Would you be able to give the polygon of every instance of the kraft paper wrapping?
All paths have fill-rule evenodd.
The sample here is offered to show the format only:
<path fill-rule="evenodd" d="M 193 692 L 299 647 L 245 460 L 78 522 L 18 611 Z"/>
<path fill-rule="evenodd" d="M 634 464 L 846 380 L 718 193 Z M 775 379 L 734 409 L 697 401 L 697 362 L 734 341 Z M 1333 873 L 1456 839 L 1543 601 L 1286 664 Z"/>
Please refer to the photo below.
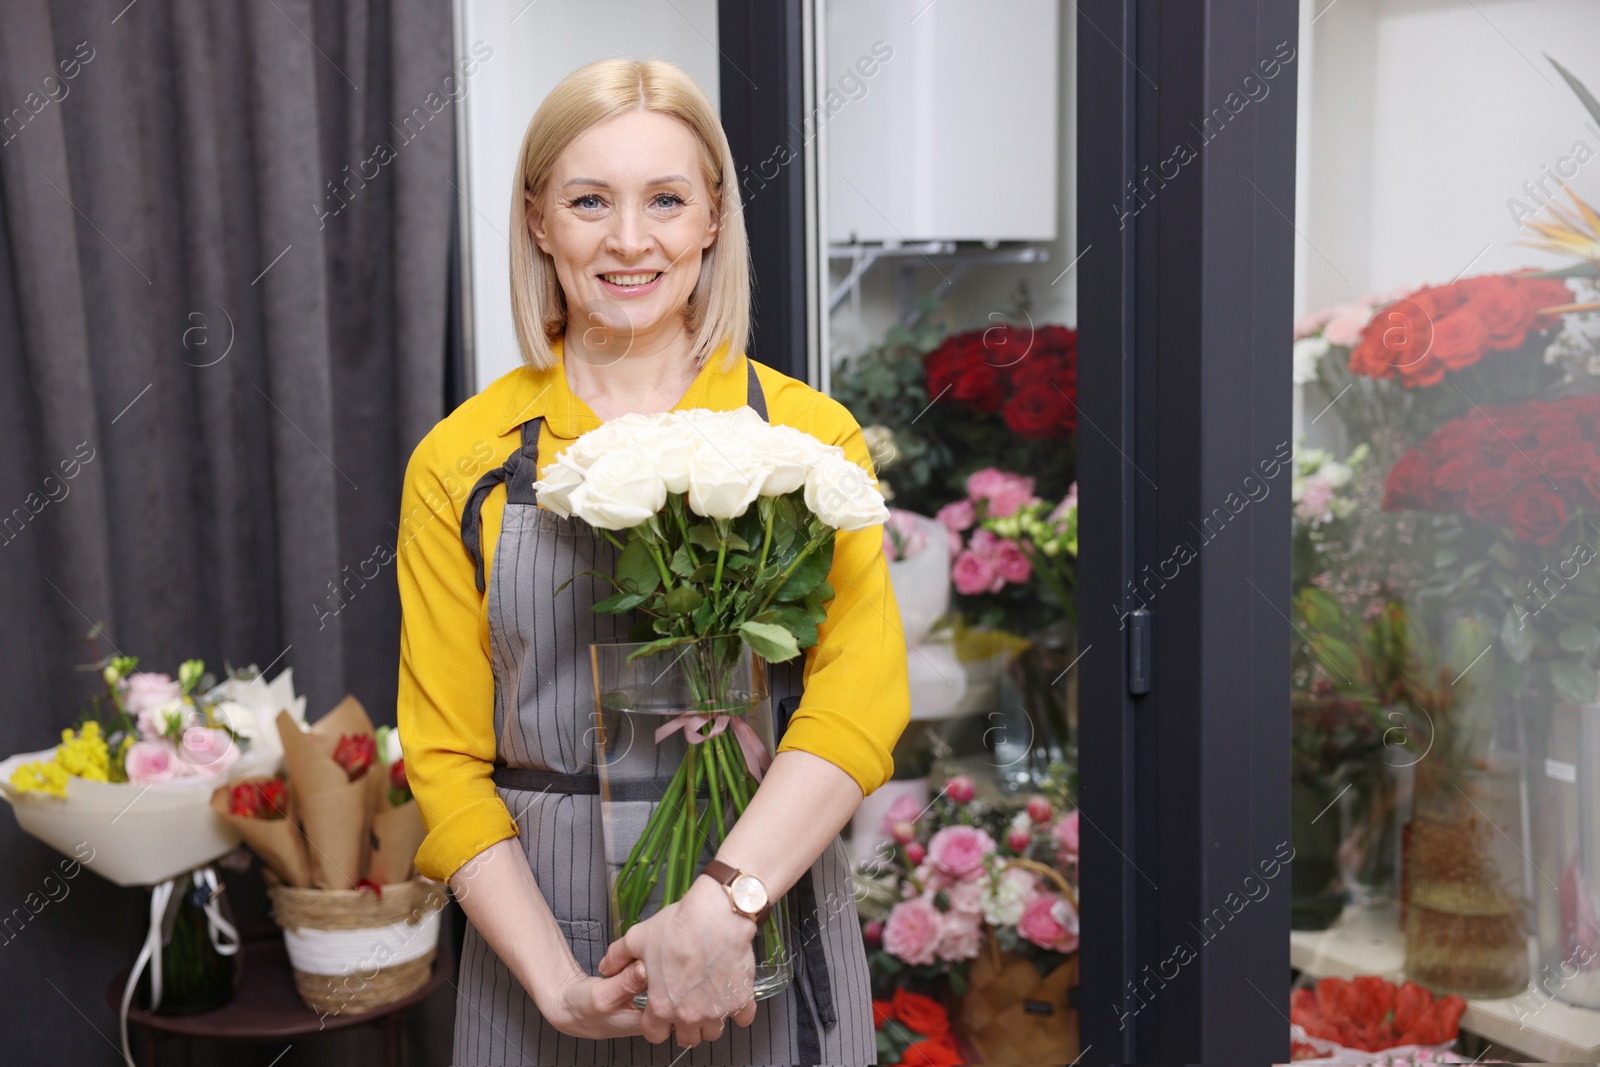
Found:
<path fill-rule="evenodd" d="M 375 815 L 373 823 L 373 846 L 369 865 L 368 878 L 379 885 L 390 885 L 408 881 L 412 875 L 415 856 L 425 835 L 425 829 L 415 799 L 394 807 L 388 806 L 386 794 L 383 808 Z"/>
<path fill-rule="evenodd" d="M 341 735 L 373 734 L 373 725 L 359 702 L 349 695 L 307 730 L 301 730 L 287 712 L 280 712 L 277 721 L 284 750 L 284 760 L 306 842 L 311 887 L 323 889 L 353 889 L 363 877 L 367 862 L 372 811 L 372 769 L 353 782 L 332 757 Z"/>
<path fill-rule="evenodd" d="M 280 819 L 263 819 L 235 816 L 230 813 L 231 791 L 234 785 L 250 782 L 270 780 L 265 778 L 250 778 L 238 783 L 218 787 L 212 794 L 210 803 L 213 810 L 235 828 L 246 845 L 261 858 L 264 864 L 288 885 L 298 888 L 308 888 L 311 884 L 306 844 L 296 820 L 292 798 L 287 816 Z"/>

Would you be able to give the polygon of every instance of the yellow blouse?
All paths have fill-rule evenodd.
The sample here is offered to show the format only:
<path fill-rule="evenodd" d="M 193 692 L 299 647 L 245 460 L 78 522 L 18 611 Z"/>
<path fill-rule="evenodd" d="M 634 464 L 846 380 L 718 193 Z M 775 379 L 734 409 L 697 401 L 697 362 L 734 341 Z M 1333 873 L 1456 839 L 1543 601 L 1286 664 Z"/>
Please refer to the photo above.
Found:
<path fill-rule="evenodd" d="M 461 512 L 476 480 L 501 464 L 519 444 L 519 426 L 535 416 L 544 415 L 539 444 L 540 468 L 601 420 L 569 388 L 556 344 L 557 364 L 544 372 L 519 367 L 447 415 L 418 445 L 405 472 L 396 570 L 403 613 L 397 714 L 409 779 L 428 832 L 417 854 L 416 868 L 427 877 L 445 881 L 481 850 L 517 834 L 517 827 L 491 779 L 496 746 L 493 724 L 494 691 L 486 596 L 476 588 L 473 564 L 460 539 Z M 838 533 L 829 581 L 836 592 L 814 647 L 805 651 L 805 691 L 778 750 L 805 750 L 836 764 L 869 794 L 892 773 L 891 749 L 910 718 L 905 642 L 882 548 L 881 526 L 859 531 Z M 858 425 L 842 404 L 757 362 L 770 422 L 791 426 L 844 449 L 848 457 L 871 471 L 870 457 Z M 735 409 L 746 401 L 747 360 L 743 352 L 725 369 L 726 345 L 710 357 L 676 408 Z M 490 575 L 505 502 L 503 484 L 489 494 L 481 509 L 485 575 Z"/>

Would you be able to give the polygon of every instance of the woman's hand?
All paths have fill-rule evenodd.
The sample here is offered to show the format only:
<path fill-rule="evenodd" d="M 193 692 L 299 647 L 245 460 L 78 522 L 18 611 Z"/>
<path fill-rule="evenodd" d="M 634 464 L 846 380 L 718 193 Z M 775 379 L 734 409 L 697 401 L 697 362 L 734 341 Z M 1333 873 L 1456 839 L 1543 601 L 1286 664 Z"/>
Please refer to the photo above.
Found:
<path fill-rule="evenodd" d="M 642 1033 L 643 1012 L 633 1006 L 632 997 L 646 990 L 647 982 L 644 963 L 635 961 L 613 976 L 597 978 L 586 975 L 574 964 L 572 971 L 535 999 L 543 1017 L 563 1033 L 579 1038 L 600 1039 L 636 1036 Z"/>
<path fill-rule="evenodd" d="M 757 925 L 731 910 L 725 891 L 707 876 L 698 877 L 682 899 L 630 928 L 625 936 L 611 945 L 598 967 L 603 976 L 645 967 L 648 977 L 648 1005 L 642 1014 L 641 1029 L 646 1039 L 657 1044 L 675 1033 L 678 1045 L 687 1048 L 722 1037 L 726 1018 L 746 1027 L 755 1019 L 756 1005 L 753 995 L 755 965 L 752 947 Z"/>

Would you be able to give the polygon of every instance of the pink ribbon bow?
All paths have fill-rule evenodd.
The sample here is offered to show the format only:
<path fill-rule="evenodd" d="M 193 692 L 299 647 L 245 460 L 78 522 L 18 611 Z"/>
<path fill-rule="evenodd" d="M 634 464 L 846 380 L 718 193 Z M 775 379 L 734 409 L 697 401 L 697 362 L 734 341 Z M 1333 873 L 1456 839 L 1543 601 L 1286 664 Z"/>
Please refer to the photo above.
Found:
<path fill-rule="evenodd" d="M 771 757 L 755 732 L 742 717 L 724 713 L 705 715 L 691 712 L 678 715 L 658 728 L 654 734 L 657 744 L 681 728 L 690 744 L 698 744 L 721 733 L 731 725 L 751 775 L 759 784 L 765 770 L 771 764 Z M 700 731 L 708 722 L 712 724 L 711 730 L 703 735 Z"/>

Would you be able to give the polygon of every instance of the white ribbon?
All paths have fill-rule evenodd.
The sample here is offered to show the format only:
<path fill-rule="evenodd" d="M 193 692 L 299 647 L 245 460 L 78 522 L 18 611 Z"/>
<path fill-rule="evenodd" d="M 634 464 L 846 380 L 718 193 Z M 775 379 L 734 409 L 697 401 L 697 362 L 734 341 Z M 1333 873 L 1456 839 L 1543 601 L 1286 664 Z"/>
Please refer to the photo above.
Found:
<path fill-rule="evenodd" d="M 152 886 L 149 931 L 127 979 L 120 1007 L 120 1032 L 122 1052 L 128 1067 L 135 1067 L 128 1036 L 128 1016 L 134 994 L 143 971 L 148 965 L 151 978 L 151 1013 L 158 1009 L 162 998 L 162 953 L 165 919 L 169 907 L 181 907 L 181 900 L 175 903 L 173 897 L 178 882 L 187 878 L 209 890 L 204 909 L 211 945 L 219 955 L 232 956 L 239 952 L 240 942 L 237 930 L 221 913 L 217 898 L 221 891 L 214 867 L 207 866 Z"/>

